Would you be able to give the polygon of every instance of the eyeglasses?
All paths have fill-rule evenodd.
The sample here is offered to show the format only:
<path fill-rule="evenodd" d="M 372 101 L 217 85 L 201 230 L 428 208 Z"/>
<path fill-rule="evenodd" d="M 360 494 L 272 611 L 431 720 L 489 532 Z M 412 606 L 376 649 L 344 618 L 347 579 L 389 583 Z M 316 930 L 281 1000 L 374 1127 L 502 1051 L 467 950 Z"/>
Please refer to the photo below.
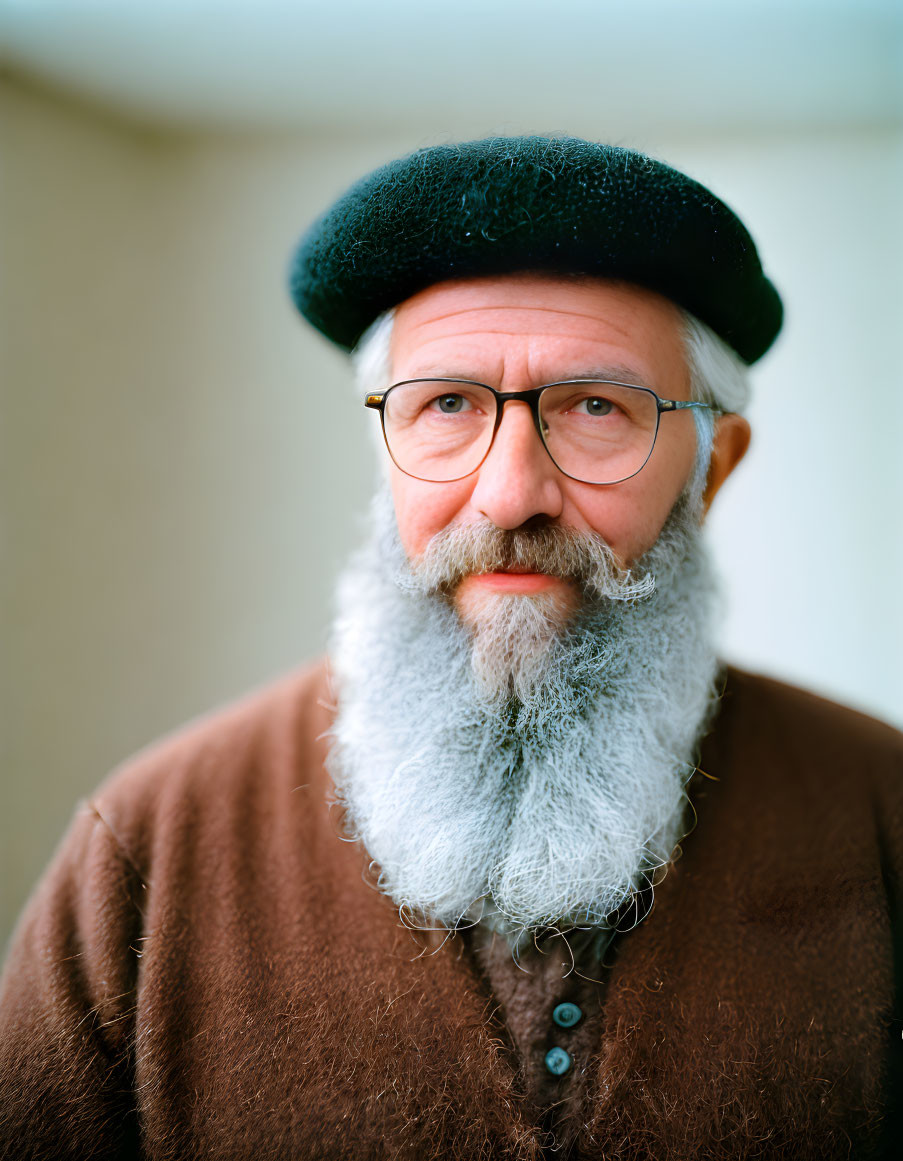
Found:
<path fill-rule="evenodd" d="M 448 378 L 406 380 L 395 384 L 382 393 L 368 393 L 364 405 L 380 411 L 384 438 L 392 461 L 407 475 L 429 482 L 452 482 L 474 473 L 487 457 L 502 419 L 504 403 L 521 400 L 529 405 L 539 437 L 556 467 L 569 478 L 592 484 L 616 484 L 633 477 L 644 467 L 652 454 L 662 413 L 698 408 L 714 409 L 702 402 L 662 399 L 650 388 L 610 381 L 585 379 L 556 382 L 520 392 L 503 393 L 478 382 Z"/>

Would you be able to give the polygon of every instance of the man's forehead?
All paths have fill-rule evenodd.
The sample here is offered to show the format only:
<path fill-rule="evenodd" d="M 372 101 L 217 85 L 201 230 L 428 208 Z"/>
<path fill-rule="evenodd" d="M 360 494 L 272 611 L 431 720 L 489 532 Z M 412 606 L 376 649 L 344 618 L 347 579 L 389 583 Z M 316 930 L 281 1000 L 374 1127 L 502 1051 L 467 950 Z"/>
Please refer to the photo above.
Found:
<path fill-rule="evenodd" d="M 485 375 L 501 379 L 508 361 L 518 372 L 536 380 L 575 377 L 617 378 L 640 383 L 660 381 L 664 371 L 681 373 L 685 366 L 681 310 L 661 295 L 620 281 L 594 278 L 566 279 L 540 274 L 515 273 L 496 277 L 442 282 L 411 297 L 397 308 L 392 340 L 393 365 L 407 376 L 436 374 Z"/>
<path fill-rule="evenodd" d="M 398 304 L 394 313 L 410 333 L 426 326 L 437 332 L 443 328 L 451 332 L 499 328 L 514 333 L 542 332 L 554 327 L 579 333 L 591 329 L 603 319 L 611 327 L 627 333 L 629 319 L 642 311 L 676 323 L 680 316 L 680 308 L 664 296 L 653 291 L 624 281 L 590 276 L 568 277 L 552 274 L 514 270 L 496 275 L 437 282 Z"/>

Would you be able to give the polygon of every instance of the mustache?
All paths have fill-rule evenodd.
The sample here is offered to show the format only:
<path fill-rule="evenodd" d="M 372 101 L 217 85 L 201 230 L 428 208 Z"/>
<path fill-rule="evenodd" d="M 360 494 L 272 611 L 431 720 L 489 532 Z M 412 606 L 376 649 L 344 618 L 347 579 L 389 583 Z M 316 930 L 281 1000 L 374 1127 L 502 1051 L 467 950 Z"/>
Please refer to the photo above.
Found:
<path fill-rule="evenodd" d="M 611 548 L 599 533 L 546 522 L 527 525 L 511 530 L 499 528 L 487 520 L 469 524 L 447 526 L 433 537 L 422 554 L 410 563 L 408 580 L 401 587 L 426 595 L 451 592 L 466 576 L 498 571 L 527 571 L 547 574 L 575 582 L 587 596 L 632 602 L 650 596 L 655 588 L 655 578 L 649 570 L 623 568 Z"/>

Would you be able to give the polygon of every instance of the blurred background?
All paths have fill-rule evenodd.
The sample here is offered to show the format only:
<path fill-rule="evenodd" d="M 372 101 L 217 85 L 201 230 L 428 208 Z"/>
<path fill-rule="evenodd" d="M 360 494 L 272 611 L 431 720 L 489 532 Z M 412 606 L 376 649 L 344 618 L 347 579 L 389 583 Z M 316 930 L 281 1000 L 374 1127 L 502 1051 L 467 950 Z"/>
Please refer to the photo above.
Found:
<path fill-rule="evenodd" d="M 435 6 L 420 0 L 249 1 L 0 0 L 2 136 L 2 446 L 2 805 L 0 809 L 0 945 L 79 799 L 128 754 L 181 723 L 321 653 L 326 642 L 335 574 L 358 536 L 374 477 L 365 410 L 352 392 L 348 362 L 295 317 L 284 288 L 287 257 L 301 230 L 349 183 L 373 166 L 418 146 L 494 133 L 563 132 L 640 148 L 687 170 L 726 200 L 748 224 L 787 307 L 785 334 L 754 372 L 753 450 L 712 511 L 711 534 L 726 589 L 724 655 L 903 724 L 903 416 L 900 405 L 903 315 L 903 7 L 894 0 L 621 0 L 465 0 Z"/>

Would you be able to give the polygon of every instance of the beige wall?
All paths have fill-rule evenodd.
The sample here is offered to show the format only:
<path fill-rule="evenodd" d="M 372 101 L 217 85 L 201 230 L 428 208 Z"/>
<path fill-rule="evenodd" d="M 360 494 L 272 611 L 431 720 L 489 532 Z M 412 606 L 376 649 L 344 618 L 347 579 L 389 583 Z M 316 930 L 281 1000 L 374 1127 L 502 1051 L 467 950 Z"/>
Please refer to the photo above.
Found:
<path fill-rule="evenodd" d="M 4 87 L 4 268 L 3 518 L 5 530 L 3 808 L 0 818 L 1 939 L 75 804 L 115 762 L 166 729 L 323 649 L 332 575 L 354 537 L 354 512 L 371 485 L 362 411 L 344 390 L 345 362 L 296 320 L 283 289 L 287 252 L 303 224 L 355 173 L 357 152 L 375 162 L 385 152 L 377 145 L 350 148 L 297 140 L 253 144 L 161 138 L 131 130 L 10 83 Z"/>
<path fill-rule="evenodd" d="M 184 720 L 323 650 L 335 571 L 356 537 L 355 521 L 373 484 L 365 414 L 349 392 L 346 362 L 295 318 L 283 290 L 287 253 L 300 230 L 343 186 L 370 166 L 421 142 L 411 137 L 182 137 L 145 134 L 12 81 L 4 81 L 2 509 L 3 529 L 3 809 L 0 815 L 1 940 L 78 799 L 126 754 Z M 745 213 L 791 305 L 787 339 L 763 367 L 755 412 L 760 434 L 747 473 L 728 487 L 714 529 L 733 599 L 725 637 L 731 654 L 901 719 L 899 522 L 891 501 L 901 499 L 898 346 L 903 258 L 897 200 L 901 174 L 901 136 L 877 129 L 874 134 L 806 140 L 684 140 L 635 142 L 693 170 Z M 833 232 L 858 214 L 858 227 L 835 243 Z M 870 565 L 877 544 L 887 558 L 882 576 Z"/>

